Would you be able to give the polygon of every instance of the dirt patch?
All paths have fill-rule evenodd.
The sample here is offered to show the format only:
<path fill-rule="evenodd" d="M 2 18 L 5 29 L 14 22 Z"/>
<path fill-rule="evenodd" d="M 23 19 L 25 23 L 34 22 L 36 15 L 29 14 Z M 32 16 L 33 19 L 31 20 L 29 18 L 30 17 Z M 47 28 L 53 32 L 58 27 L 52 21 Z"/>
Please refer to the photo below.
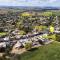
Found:
<path fill-rule="evenodd" d="M 21 54 L 27 51 L 25 50 L 27 49 L 23 48 L 21 49 L 12 49 L 11 53 L 17 54 Z"/>

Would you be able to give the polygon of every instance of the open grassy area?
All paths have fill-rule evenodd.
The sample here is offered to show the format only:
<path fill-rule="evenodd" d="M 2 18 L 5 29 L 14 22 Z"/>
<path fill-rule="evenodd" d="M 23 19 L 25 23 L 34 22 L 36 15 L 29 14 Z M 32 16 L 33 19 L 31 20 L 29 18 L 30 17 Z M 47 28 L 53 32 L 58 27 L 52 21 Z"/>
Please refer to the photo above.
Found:
<path fill-rule="evenodd" d="M 8 33 L 4 32 L 0 32 L 0 36 L 6 35 Z"/>
<path fill-rule="evenodd" d="M 42 46 L 37 49 L 24 53 L 17 59 L 20 60 L 60 60 L 60 43 L 56 42 L 54 42 L 48 45 Z"/>

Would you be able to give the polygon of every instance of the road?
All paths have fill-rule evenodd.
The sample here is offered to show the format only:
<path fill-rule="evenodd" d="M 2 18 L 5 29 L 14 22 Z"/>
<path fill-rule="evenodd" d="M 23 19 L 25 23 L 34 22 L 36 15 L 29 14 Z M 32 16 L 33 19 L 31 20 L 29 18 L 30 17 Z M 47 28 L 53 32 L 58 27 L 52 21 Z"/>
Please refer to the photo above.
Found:
<path fill-rule="evenodd" d="M 1 39 L 0 42 L 15 42 L 21 39 L 27 39 L 40 35 L 44 34 L 42 33 L 44 32 L 39 32 L 41 33 L 33 34 L 28 36 L 22 37 L 18 39 L 13 41 L 7 40 L 5 40 Z"/>

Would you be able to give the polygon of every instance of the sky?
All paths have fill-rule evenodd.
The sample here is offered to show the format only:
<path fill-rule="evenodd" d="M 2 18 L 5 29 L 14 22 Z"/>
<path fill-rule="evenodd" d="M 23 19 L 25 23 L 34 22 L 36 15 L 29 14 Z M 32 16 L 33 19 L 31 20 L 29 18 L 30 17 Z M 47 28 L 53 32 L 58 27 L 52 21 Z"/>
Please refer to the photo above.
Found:
<path fill-rule="evenodd" d="M 0 0 L 0 6 L 51 6 L 56 7 L 60 7 L 60 0 Z"/>

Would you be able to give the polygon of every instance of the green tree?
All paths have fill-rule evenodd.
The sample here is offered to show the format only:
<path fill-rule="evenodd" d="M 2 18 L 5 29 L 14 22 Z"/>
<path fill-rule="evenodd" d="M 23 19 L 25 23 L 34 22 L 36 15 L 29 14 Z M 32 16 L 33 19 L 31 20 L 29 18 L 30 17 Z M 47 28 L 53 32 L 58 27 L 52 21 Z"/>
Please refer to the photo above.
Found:
<path fill-rule="evenodd" d="M 32 47 L 32 43 L 26 43 L 26 45 L 24 46 L 26 50 L 30 50 Z"/>

